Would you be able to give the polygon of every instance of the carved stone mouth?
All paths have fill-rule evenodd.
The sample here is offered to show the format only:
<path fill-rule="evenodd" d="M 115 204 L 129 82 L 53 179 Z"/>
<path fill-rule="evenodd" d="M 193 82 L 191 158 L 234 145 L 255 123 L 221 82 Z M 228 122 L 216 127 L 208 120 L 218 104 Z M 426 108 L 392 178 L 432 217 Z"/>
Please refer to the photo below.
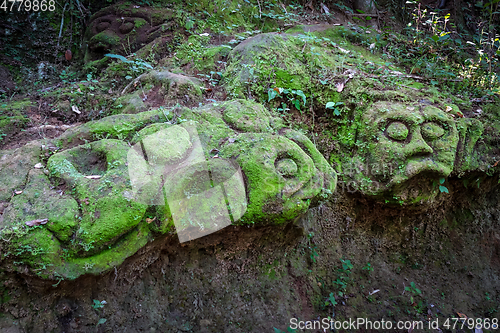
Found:
<path fill-rule="evenodd" d="M 434 170 L 421 170 L 415 173 L 412 177 L 401 183 L 394 184 L 389 190 L 395 200 L 401 201 L 407 204 L 414 204 L 431 200 L 433 200 L 439 193 L 438 179 L 445 175 Z"/>
<path fill-rule="evenodd" d="M 390 181 L 386 186 L 387 189 L 405 185 L 406 184 L 414 179 L 427 179 L 427 178 L 436 180 L 443 177 L 446 177 L 447 175 L 443 169 L 436 162 L 429 159 L 418 161 L 413 161 L 408 164 L 403 174 L 399 174 L 393 177 Z"/>
<path fill-rule="evenodd" d="M 89 48 L 92 53 L 94 56 L 95 60 L 102 58 L 105 55 L 103 54 L 109 53 L 111 49 L 110 46 L 100 42 L 98 43 L 89 45 Z"/>

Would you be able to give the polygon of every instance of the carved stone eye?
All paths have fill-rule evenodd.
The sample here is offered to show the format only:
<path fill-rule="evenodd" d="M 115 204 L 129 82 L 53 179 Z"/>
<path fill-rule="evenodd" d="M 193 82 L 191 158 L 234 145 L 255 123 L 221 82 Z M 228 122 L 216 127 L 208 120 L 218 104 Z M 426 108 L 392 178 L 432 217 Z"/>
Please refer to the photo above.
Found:
<path fill-rule="evenodd" d="M 435 140 L 441 137 L 445 134 L 445 129 L 440 124 L 433 122 L 428 122 L 424 124 L 423 123 L 421 130 L 422 135 L 425 140 L 430 141 Z"/>
<path fill-rule="evenodd" d="M 388 126 L 386 131 L 386 135 L 390 138 L 397 141 L 402 141 L 406 139 L 408 135 L 409 131 L 407 127 L 404 123 L 396 121 L 394 121 Z"/>
<path fill-rule="evenodd" d="M 291 159 L 286 158 L 284 159 L 278 160 L 275 165 L 277 172 L 281 175 L 286 178 L 293 177 L 297 172 L 298 168 L 295 162 Z"/>
<path fill-rule="evenodd" d="M 122 34 L 126 34 L 132 31 L 134 27 L 134 23 L 132 22 L 126 22 L 122 23 L 119 29 L 119 30 Z"/>
<path fill-rule="evenodd" d="M 101 22 L 97 24 L 96 28 L 96 32 L 99 33 L 109 28 L 111 24 L 110 22 L 106 21 L 101 21 Z"/>

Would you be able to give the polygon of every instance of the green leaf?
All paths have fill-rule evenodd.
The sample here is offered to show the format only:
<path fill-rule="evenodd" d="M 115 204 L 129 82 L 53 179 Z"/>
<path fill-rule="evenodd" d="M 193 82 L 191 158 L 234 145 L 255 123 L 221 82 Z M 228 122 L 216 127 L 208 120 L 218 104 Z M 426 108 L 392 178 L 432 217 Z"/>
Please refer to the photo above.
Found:
<path fill-rule="evenodd" d="M 131 63 L 133 62 L 127 59 L 123 56 L 114 54 L 106 54 L 104 55 L 111 58 L 115 58 L 127 63 Z"/>
<path fill-rule="evenodd" d="M 430 37 L 432 38 L 431 39 L 436 42 L 440 39 L 439 36 L 435 35 Z"/>
<path fill-rule="evenodd" d="M 292 102 L 292 103 L 300 112 L 300 101 L 296 99 L 295 98 Z"/>
<path fill-rule="evenodd" d="M 440 185 L 439 188 L 440 192 L 442 192 L 449 193 L 448 189 L 444 186 Z"/>
<path fill-rule="evenodd" d="M 297 95 L 301 97 L 302 97 L 304 105 L 305 107 L 306 103 L 306 97 L 304 93 L 302 93 L 304 92 L 300 90 L 296 90 L 295 93 Z"/>
<path fill-rule="evenodd" d="M 192 29 L 194 26 L 194 21 L 193 21 L 190 19 L 188 19 L 185 24 L 185 28 L 188 30 Z"/>
<path fill-rule="evenodd" d="M 328 79 L 324 80 L 319 80 L 322 85 L 326 85 L 328 81 Z"/>
<path fill-rule="evenodd" d="M 274 89 L 269 89 L 268 92 L 268 102 L 274 99 L 278 94 Z"/>
<path fill-rule="evenodd" d="M 335 106 L 335 102 L 329 102 L 326 104 L 326 108 L 329 109 L 333 109 Z"/>
<path fill-rule="evenodd" d="M 334 306 L 338 304 L 335 299 L 334 294 L 331 292 L 328 298 L 329 302 Z"/>
<path fill-rule="evenodd" d="M 338 108 L 335 108 L 334 110 L 334 114 L 338 116 L 341 114 Z"/>
<path fill-rule="evenodd" d="M 104 318 L 100 318 L 98 322 L 98 325 L 103 324 L 108 320 Z"/>
<path fill-rule="evenodd" d="M 440 184 L 443 184 L 445 182 L 445 178 L 440 178 L 439 181 Z"/>

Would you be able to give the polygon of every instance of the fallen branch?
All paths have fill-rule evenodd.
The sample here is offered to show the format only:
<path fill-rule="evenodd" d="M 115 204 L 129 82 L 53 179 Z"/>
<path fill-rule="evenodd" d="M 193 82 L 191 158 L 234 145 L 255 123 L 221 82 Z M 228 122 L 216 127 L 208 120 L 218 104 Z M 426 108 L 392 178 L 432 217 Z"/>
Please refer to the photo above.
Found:
<path fill-rule="evenodd" d="M 64 130 L 64 131 L 72 127 L 77 126 L 75 125 L 62 125 L 58 126 L 54 125 L 40 125 L 42 126 L 28 128 L 25 132 L 31 133 L 32 132 L 39 132 L 43 130 L 52 130 L 50 129 L 57 130 Z"/>
<path fill-rule="evenodd" d="M 59 46 L 60 39 L 62 35 L 62 31 L 64 23 L 64 16 L 66 8 L 68 4 L 69 3 L 66 3 L 63 9 L 62 17 L 61 22 L 60 30 L 58 38 L 57 46 L 56 48 L 60 47 Z"/>
<path fill-rule="evenodd" d="M 137 84 L 141 78 L 147 74 L 149 73 L 144 73 L 142 74 L 135 79 L 130 82 L 123 90 L 120 95 L 124 95 L 129 88 L 134 84 Z"/>

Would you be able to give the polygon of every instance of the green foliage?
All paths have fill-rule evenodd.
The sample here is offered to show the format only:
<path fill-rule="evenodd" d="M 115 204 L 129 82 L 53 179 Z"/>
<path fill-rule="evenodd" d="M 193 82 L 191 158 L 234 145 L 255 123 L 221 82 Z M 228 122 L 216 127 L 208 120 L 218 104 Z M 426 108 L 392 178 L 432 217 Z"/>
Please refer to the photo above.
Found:
<path fill-rule="evenodd" d="M 361 269 L 364 270 L 368 272 L 369 273 L 373 272 L 374 269 L 373 268 L 370 263 L 367 263 L 366 266 L 365 266 Z"/>
<path fill-rule="evenodd" d="M 429 78 L 432 85 L 445 87 L 452 92 L 470 96 L 477 96 L 482 97 L 485 93 L 490 95 L 500 91 L 500 77 L 497 73 L 500 66 L 499 58 L 500 52 L 500 41 L 497 35 L 498 25 L 495 21 L 499 1 L 494 0 L 490 2 L 479 2 L 474 5 L 481 9 L 481 16 L 472 18 L 477 24 L 477 33 L 470 34 L 456 26 L 456 21 L 460 22 L 460 14 L 447 13 L 443 15 L 438 11 L 431 10 L 418 1 L 407 1 L 405 7 L 408 11 L 410 20 L 405 30 L 408 40 L 397 36 L 388 31 L 383 32 L 381 40 L 387 40 L 392 42 L 387 48 L 389 56 L 409 68 L 411 74 L 417 74 Z M 470 12 L 469 7 L 463 7 L 463 15 L 467 17 Z"/>
<path fill-rule="evenodd" d="M 337 280 L 333 281 L 333 283 L 337 285 L 339 289 L 338 294 L 342 298 L 346 292 L 348 284 L 351 280 L 350 277 L 349 277 L 354 266 L 351 264 L 350 260 L 340 259 L 342 268 L 341 268 L 337 270 L 338 274 Z"/>
<path fill-rule="evenodd" d="M 441 178 L 440 177 L 439 182 L 441 185 L 439 185 L 439 189 L 441 193 L 446 192 L 444 193 L 449 193 L 448 188 L 442 185 L 445 182 L 445 178 Z"/>
<path fill-rule="evenodd" d="M 306 96 L 302 90 L 286 89 L 278 87 L 279 88 L 268 89 L 268 102 L 278 97 L 292 104 L 297 110 L 301 111 L 301 101 L 303 102 L 303 106 L 307 105 L 306 104 Z M 290 110 L 287 108 L 287 104 L 282 102 L 282 108 L 278 111 L 283 111 Z"/>
<path fill-rule="evenodd" d="M 340 106 L 344 105 L 344 103 L 342 102 L 328 102 L 325 107 L 327 109 L 331 109 L 333 110 L 335 115 L 338 116 L 341 114 Z"/>
<path fill-rule="evenodd" d="M 94 298 L 93 302 L 92 307 L 94 310 L 99 310 L 103 308 L 106 303 L 107 305 L 107 302 L 103 300 L 104 301 L 95 300 Z"/>
<path fill-rule="evenodd" d="M 330 305 L 334 307 L 334 306 L 338 304 L 335 299 L 335 297 L 332 291 L 329 295 L 329 296 L 325 302 L 325 305 L 328 306 Z"/>
<path fill-rule="evenodd" d="M 114 54 L 105 54 L 106 57 L 119 59 L 120 60 L 124 63 L 128 64 L 131 71 L 135 73 L 140 74 L 148 70 L 152 69 L 154 68 L 150 64 L 143 60 L 139 58 L 135 58 L 131 60 L 130 60 L 123 56 Z M 130 75 L 125 78 L 128 79 L 133 79 Z"/>

